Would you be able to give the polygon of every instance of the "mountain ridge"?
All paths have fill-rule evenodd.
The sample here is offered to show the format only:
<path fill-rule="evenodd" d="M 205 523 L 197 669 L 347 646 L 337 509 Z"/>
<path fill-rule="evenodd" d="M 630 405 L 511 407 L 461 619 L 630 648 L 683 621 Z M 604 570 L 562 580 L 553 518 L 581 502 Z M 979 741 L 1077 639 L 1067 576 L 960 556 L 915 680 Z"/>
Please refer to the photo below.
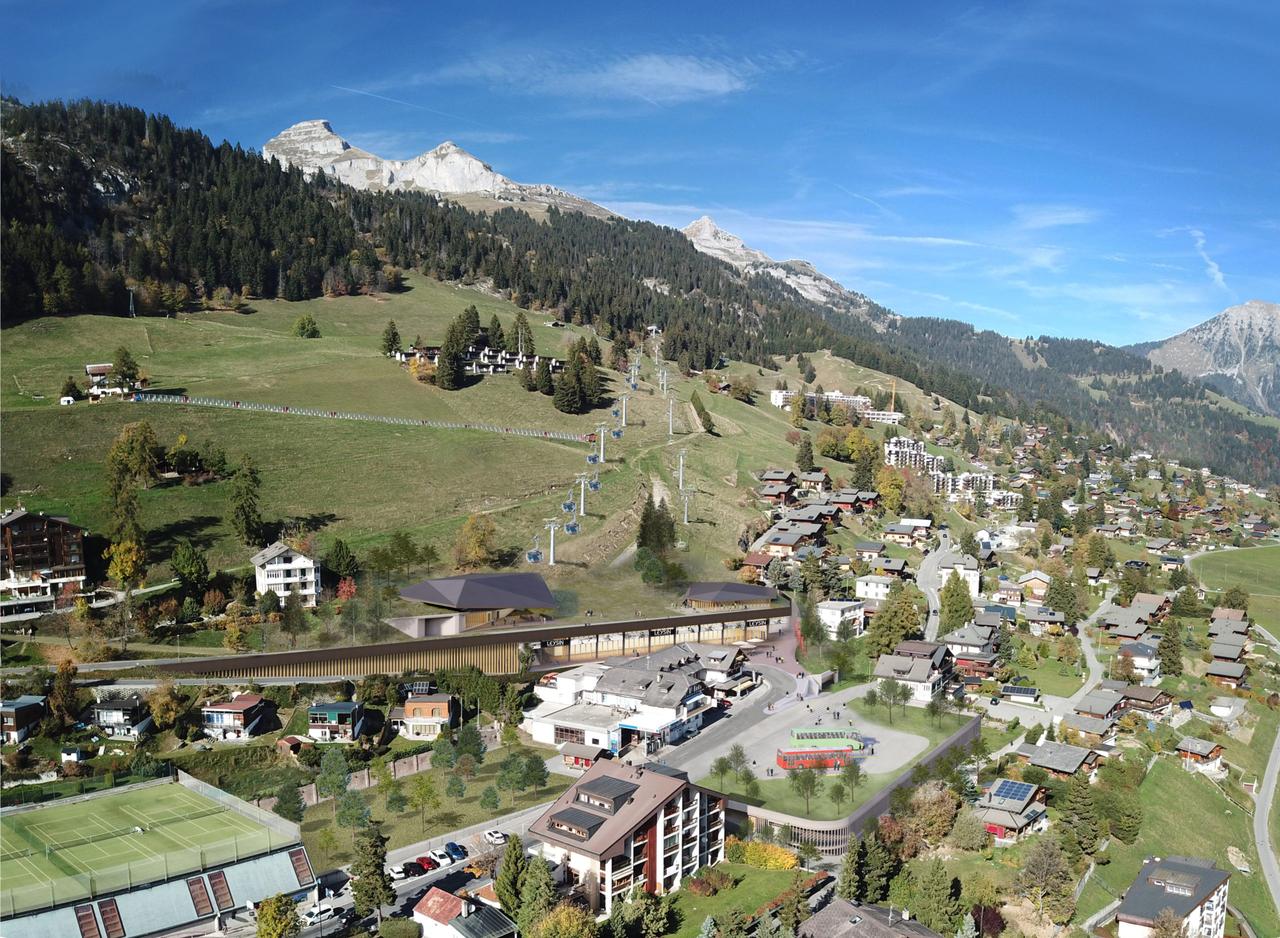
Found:
<path fill-rule="evenodd" d="M 334 131 L 328 120 L 314 119 L 295 123 L 267 141 L 262 150 L 264 158 L 275 157 L 284 167 L 296 166 L 309 176 L 321 170 L 338 181 L 364 191 L 420 191 L 449 196 L 479 195 L 499 203 L 533 204 L 607 218 L 613 214 L 603 207 L 551 185 L 519 183 L 495 171 L 490 165 L 449 140 L 406 160 L 385 159 L 353 145 Z"/>
<path fill-rule="evenodd" d="M 1164 368 L 1175 369 L 1204 382 L 1233 400 L 1271 416 L 1280 416 L 1280 304 L 1257 300 L 1250 300 L 1226 309 L 1213 317 L 1169 338 L 1127 347 L 1131 351 Z"/>

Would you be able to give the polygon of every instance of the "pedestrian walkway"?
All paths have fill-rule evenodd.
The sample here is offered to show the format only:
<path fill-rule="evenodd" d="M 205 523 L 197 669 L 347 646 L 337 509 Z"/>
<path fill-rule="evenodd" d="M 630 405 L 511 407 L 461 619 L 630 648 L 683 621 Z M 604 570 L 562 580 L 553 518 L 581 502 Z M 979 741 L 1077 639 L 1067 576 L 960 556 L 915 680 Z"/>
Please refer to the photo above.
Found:
<path fill-rule="evenodd" d="M 202 397 L 138 392 L 131 397 L 134 403 L 186 405 L 295 416 L 378 423 L 439 429 L 468 430 L 514 436 L 575 442 L 589 442 L 592 435 L 579 435 L 558 431 L 502 427 L 493 425 L 436 421 L 426 419 L 359 414 L 331 410 Z"/>

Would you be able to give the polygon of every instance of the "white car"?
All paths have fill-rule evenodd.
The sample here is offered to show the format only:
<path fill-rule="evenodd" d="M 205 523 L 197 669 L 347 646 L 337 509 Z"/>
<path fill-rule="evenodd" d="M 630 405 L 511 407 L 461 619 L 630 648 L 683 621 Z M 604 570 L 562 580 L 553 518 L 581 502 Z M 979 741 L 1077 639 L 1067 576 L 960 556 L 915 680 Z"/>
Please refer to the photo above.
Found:
<path fill-rule="evenodd" d="M 509 838 L 506 833 L 496 829 L 485 831 L 483 836 L 485 841 L 492 845 L 499 846 L 505 844 Z"/>
<path fill-rule="evenodd" d="M 454 861 L 452 857 L 443 849 L 437 849 L 429 852 L 429 856 L 442 868 L 452 865 Z"/>
<path fill-rule="evenodd" d="M 318 904 L 309 908 L 303 912 L 301 918 L 304 926 L 311 926 L 334 919 L 340 914 L 338 909 L 330 905 Z"/>

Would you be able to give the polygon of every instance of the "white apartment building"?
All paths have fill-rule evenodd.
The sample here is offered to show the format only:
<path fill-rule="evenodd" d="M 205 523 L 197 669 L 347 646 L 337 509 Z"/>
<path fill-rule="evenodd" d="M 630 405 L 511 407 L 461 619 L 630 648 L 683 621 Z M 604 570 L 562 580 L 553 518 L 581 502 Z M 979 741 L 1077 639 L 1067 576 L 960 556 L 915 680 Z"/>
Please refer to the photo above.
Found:
<path fill-rule="evenodd" d="M 868 574 L 857 578 L 855 582 L 855 595 L 858 599 L 883 601 L 888 598 L 890 589 L 897 579 L 891 577 Z"/>
<path fill-rule="evenodd" d="M 852 625 L 851 637 L 861 637 L 865 632 L 865 605 L 862 601 L 840 600 L 827 600 L 817 604 L 816 609 L 819 620 L 832 640 L 836 640 L 840 634 L 842 626 Z"/>
<path fill-rule="evenodd" d="M 872 407 L 871 399 L 863 395 L 850 395 L 837 390 L 823 392 L 822 398 L 832 406 L 845 406 L 859 412 L 869 412 Z M 770 402 L 772 406 L 783 408 L 788 407 L 797 394 L 795 390 L 774 388 L 770 392 Z M 805 397 L 807 401 L 817 401 L 818 395 L 813 391 L 807 391 Z"/>
<path fill-rule="evenodd" d="M 913 468 L 931 472 L 936 470 L 940 470 L 944 462 L 944 458 L 928 453 L 924 441 L 907 437 L 894 437 L 884 442 L 884 461 L 886 465 L 897 468 Z"/>
<path fill-rule="evenodd" d="M 978 495 L 986 496 L 994 489 L 994 476 L 989 473 L 976 473 L 972 472 L 950 473 L 935 469 L 931 474 L 935 495 L 943 496 L 954 502 L 962 500 L 971 501 Z"/>
<path fill-rule="evenodd" d="M 1217 868 L 1212 860 L 1198 858 L 1171 856 L 1164 858 L 1155 857 L 1146 860 L 1136 879 L 1126 892 L 1116 913 L 1118 938 L 1148 938 L 1153 933 L 1155 920 L 1163 910 L 1170 909 L 1181 920 L 1184 934 L 1192 938 L 1224 938 L 1230 873 Z"/>
<path fill-rule="evenodd" d="M 321 590 L 320 564 L 284 543 L 277 541 L 254 556 L 251 560 L 255 570 L 255 587 L 259 595 L 273 590 L 283 603 L 290 592 L 298 592 L 305 607 L 315 607 Z"/>
<path fill-rule="evenodd" d="M 980 592 L 980 572 L 977 560 L 971 555 L 966 554 L 951 561 L 945 562 L 939 566 L 941 581 L 944 585 L 954 573 L 959 575 L 969 589 L 970 596 L 976 599 Z"/>

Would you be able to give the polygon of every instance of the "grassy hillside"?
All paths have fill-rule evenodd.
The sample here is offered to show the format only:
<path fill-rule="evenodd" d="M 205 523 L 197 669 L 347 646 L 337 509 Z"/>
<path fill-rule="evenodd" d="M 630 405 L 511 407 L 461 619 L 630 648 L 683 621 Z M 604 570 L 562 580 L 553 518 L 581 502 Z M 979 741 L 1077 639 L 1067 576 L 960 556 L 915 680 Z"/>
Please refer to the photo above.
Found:
<path fill-rule="evenodd" d="M 318 527 L 322 549 L 338 535 L 364 550 L 400 527 L 447 553 L 457 528 L 469 513 L 491 512 L 502 544 L 516 554 L 530 546 L 548 517 L 564 518 L 559 507 L 578 473 L 586 470 L 586 445 L 481 434 L 179 406 L 109 402 L 59 407 L 56 395 L 68 374 L 82 380 L 84 363 L 111 360 L 118 345 L 130 348 L 154 388 L 187 394 L 368 413 L 585 433 L 613 421 L 607 408 L 580 417 L 560 414 L 543 395 L 526 393 L 510 376 L 489 376 L 458 392 L 445 392 L 417 383 L 398 364 L 378 354 L 379 338 L 388 319 L 395 319 L 403 340 L 439 341 L 448 322 L 470 303 L 509 327 L 518 309 L 484 293 L 411 275 L 406 292 L 389 296 L 256 303 L 250 312 L 193 314 L 176 319 L 85 316 L 34 320 L 4 331 L 5 374 L 0 396 L 5 426 L 3 503 L 65 514 L 96 532 L 108 521 L 101 463 L 123 424 L 146 419 L 166 446 L 184 432 L 193 444 L 218 443 L 234 463 L 251 454 L 262 472 L 264 514 L 269 520 L 308 519 Z M 736 363 L 730 371 L 752 374 L 761 390 L 754 406 L 709 392 L 699 377 L 675 381 L 675 438 L 667 438 L 667 404 L 654 386 L 656 364 L 642 358 L 640 387 L 628 404 L 629 425 L 621 441 L 608 440 L 609 464 L 601 470 L 602 491 L 588 494 L 589 515 L 576 538 L 558 537 L 556 569 L 544 568 L 565 614 L 626 615 L 668 607 L 677 594 L 642 585 L 629 564 L 610 566 L 633 538 L 638 507 L 651 484 L 676 493 L 677 451 L 686 448 L 691 523 L 678 529 L 687 549 L 678 558 L 696 580 L 732 577 L 724 565 L 745 526 L 761 517 L 752 494 L 755 470 L 794 463 L 787 414 L 767 403 L 776 374 Z M 251 552 L 224 523 L 229 482 L 200 486 L 160 486 L 140 493 L 145 525 L 152 533 L 152 582 L 168 576 L 167 558 L 179 538 L 192 537 L 220 567 L 243 566 Z M 888 387 L 887 377 L 825 354 L 814 358 L 828 387 Z M 560 353 L 585 330 L 548 327 L 548 316 L 530 315 L 539 351 Z M 716 434 L 700 433 L 688 400 L 695 389 L 715 419 Z M 292 336 L 293 322 L 305 312 L 315 316 L 323 337 L 307 341 Z M 901 383 L 898 394 L 921 407 L 926 397 Z M 848 473 L 839 463 L 822 460 L 837 478 Z M 609 372 L 609 386 L 620 392 L 621 376 Z"/>
<path fill-rule="evenodd" d="M 1235 586 L 1241 587 L 1250 593 L 1249 614 L 1258 624 L 1275 634 L 1280 630 L 1280 545 L 1219 552 L 1203 555 L 1192 562 L 1193 569 L 1205 587 L 1212 589 L 1225 589 Z"/>

